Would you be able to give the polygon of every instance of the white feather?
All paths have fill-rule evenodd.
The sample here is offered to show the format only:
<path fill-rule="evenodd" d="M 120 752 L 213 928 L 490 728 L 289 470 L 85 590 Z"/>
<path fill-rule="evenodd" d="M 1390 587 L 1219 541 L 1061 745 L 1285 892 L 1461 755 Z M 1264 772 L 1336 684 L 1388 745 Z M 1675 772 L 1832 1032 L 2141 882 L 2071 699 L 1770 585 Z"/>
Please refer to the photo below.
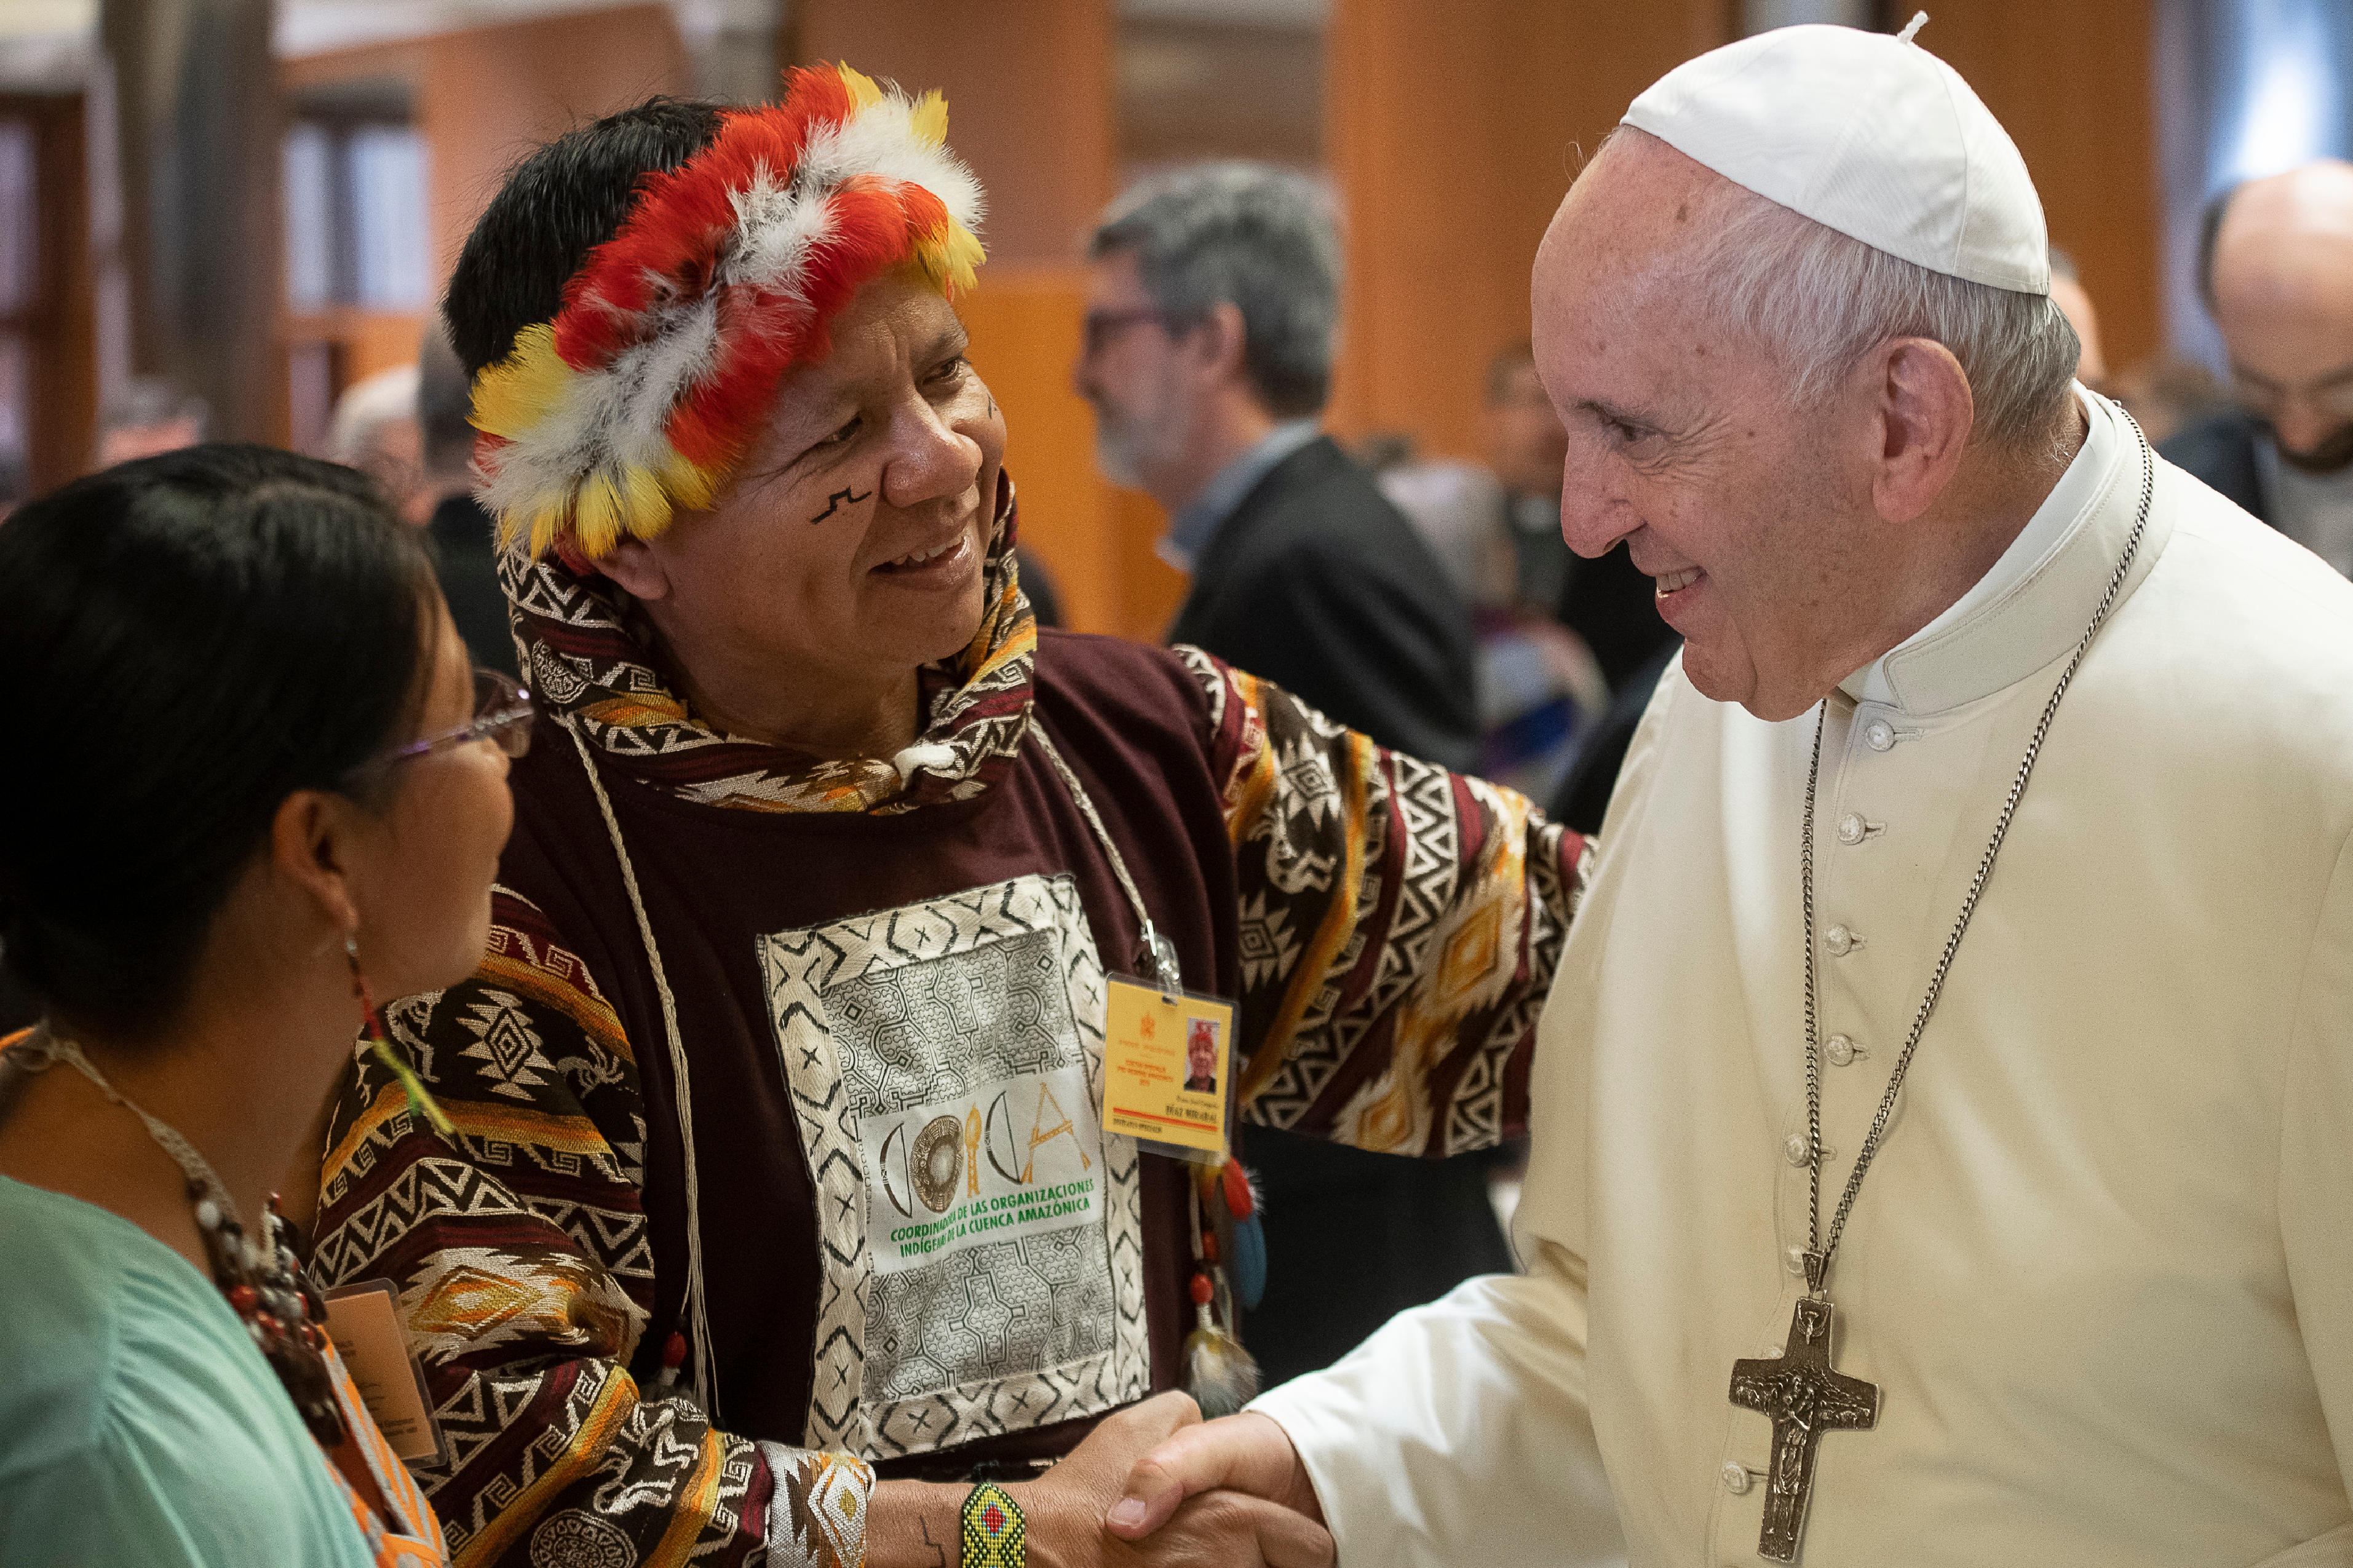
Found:
<path fill-rule="evenodd" d="M 477 467 L 478 496 L 496 514 L 529 517 L 602 466 L 658 467 L 668 455 L 667 422 L 678 401 L 714 367 L 720 354 L 716 287 L 699 297 L 629 313 L 599 298 L 585 305 L 627 319 L 628 343 L 604 367 L 575 376 L 561 403 L 538 424 L 483 457 Z M 805 311 L 805 287 L 813 256 L 837 230 L 830 194 L 851 176 L 871 175 L 917 184 L 937 195 L 955 220 L 976 232 L 985 208 L 979 183 L 959 159 L 914 132 L 913 102 L 893 89 L 839 125 L 812 133 L 790 178 L 763 166 L 747 187 L 730 195 L 737 228 L 716 276 L 721 286 L 749 286 Z M 657 279 L 657 300 L 669 284 Z"/>

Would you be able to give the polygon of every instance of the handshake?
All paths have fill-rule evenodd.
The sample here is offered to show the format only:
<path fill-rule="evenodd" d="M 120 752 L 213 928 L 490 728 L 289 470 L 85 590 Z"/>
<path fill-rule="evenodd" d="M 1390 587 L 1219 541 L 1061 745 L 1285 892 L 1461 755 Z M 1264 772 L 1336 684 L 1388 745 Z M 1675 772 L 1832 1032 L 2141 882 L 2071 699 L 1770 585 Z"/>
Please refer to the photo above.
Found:
<path fill-rule="evenodd" d="M 1110 1415 L 1069 1456 L 1035 1481 L 1015 1489 L 1028 1520 L 1030 1561 L 1043 1568 L 1078 1568 L 1082 1565 L 1184 1565 L 1187 1568 L 1330 1568 L 1335 1550 L 1307 1475 L 1282 1427 L 1265 1415 L 1249 1412 L 1205 1423 L 1188 1395 L 1163 1394 Z"/>

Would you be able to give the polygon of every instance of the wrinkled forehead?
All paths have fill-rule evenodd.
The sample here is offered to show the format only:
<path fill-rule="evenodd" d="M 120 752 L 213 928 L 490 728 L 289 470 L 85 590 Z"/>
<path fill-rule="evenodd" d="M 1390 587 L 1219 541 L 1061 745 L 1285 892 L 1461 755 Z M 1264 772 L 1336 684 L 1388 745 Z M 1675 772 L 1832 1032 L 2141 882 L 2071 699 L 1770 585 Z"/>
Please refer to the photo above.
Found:
<path fill-rule="evenodd" d="M 1533 281 L 1535 354 L 1540 374 L 1553 391 L 1558 359 L 1692 320 L 1702 292 L 1694 288 L 1707 237 L 1715 232 L 1740 195 L 1738 187 L 1658 140 L 1622 126 L 1588 163 L 1558 208 L 1539 249 Z"/>

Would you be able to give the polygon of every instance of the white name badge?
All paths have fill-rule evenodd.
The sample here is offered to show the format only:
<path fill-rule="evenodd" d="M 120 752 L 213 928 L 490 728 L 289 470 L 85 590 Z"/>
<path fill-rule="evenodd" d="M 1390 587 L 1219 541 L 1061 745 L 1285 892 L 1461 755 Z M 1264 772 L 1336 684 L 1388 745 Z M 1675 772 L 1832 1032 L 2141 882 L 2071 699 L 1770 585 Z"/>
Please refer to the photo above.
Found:
<path fill-rule="evenodd" d="M 393 1281 L 378 1279 L 326 1293 L 327 1333 L 351 1375 L 353 1387 L 395 1454 L 405 1463 L 446 1458 L 443 1436 L 433 1414 L 421 1368 L 407 1345 L 397 1310 L 397 1292 Z"/>
<path fill-rule="evenodd" d="M 1103 1138 L 1083 1065 L 1073 1063 L 1059 1069 L 992 1082 L 968 1095 L 891 1113 L 868 1113 L 860 1123 L 860 1143 L 867 1169 L 869 1245 L 875 1272 L 891 1275 L 968 1248 L 1103 1220 Z"/>

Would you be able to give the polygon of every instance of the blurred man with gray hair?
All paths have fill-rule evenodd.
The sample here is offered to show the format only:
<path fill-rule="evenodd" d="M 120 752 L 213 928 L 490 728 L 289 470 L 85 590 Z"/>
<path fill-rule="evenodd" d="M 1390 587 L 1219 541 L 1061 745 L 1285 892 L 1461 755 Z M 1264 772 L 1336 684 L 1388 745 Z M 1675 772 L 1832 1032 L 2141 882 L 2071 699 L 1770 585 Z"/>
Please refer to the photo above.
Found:
<path fill-rule="evenodd" d="M 1098 461 L 1112 482 L 1149 492 L 1170 515 L 1162 553 L 1195 580 L 1169 634 L 1278 683 L 1384 744 L 1463 771 L 1475 765 L 1474 649 L 1468 611 L 1409 524 L 1318 426 L 1330 387 L 1341 257 L 1327 196 L 1307 177 L 1269 167 L 1229 163 L 1188 168 L 1140 185 L 1113 205 L 1094 233 L 1084 341 L 1073 381 L 1096 413 Z"/>
<path fill-rule="evenodd" d="M 1143 1536 L 1187 1490 L 1237 1485 L 1322 1516 L 1347 1566 L 1793 1563 L 1821 1568 L 2191 1568 L 2353 1561 L 2353 584 L 2155 455 L 2125 412 L 2073 381 L 2079 344 L 2052 296 L 2043 212 L 2016 147 L 1957 73 L 1908 39 L 1812 25 L 1756 36 L 1684 64 L 1641 95 L 1557 210 L 1534 269 L 1535 340 L 1542 378 L 1567 428 L 1566 537 L 1588 557 L 1624 540 L 1686 646 L 1654 697 L 1606 818 L 1596 878 L 1569 935 L 1533 1068 L 1531 1163 L 1515 1226 L 1526 1275 L 1477 1280 L 1388 1326 L 1349 1360 L 1162 1446 L 1108 1516 L 1114 1532 Z"/>
<path fill-rule="evenodd" d="M 1307 177 L 1263 165 L 1224 163 L 1187 168 L 1138 185 L 1110 206 L 1092 237 L 1089 302 L 1074 384 L 1096 410 L 1099 464 L 1114 483 L 1148 491 L 1170 515 L 1160 552 L 1193 579 L 1168 635 L 1277 684 L 1386 746 L 1467 772 L 1477 763 L 1476 647 L 1469 607 L 1421 537 L 1366 471 L 1319 429 L 1330 384 L 1340 289 L 1341 252 L 1327 195 Z M 1487 1197 L 1485 1161 L 1474 1155 L 1431 1165 L 1253 1128 L 1243 1153 L 1262 1182 L 1269 1283 L 1244 1336 L 1271 1379 L 1326 1365 L 1400 1309 L 1432 1300 L 1471 1275 L 1510 1267 L 1510 1254 Z"/>

